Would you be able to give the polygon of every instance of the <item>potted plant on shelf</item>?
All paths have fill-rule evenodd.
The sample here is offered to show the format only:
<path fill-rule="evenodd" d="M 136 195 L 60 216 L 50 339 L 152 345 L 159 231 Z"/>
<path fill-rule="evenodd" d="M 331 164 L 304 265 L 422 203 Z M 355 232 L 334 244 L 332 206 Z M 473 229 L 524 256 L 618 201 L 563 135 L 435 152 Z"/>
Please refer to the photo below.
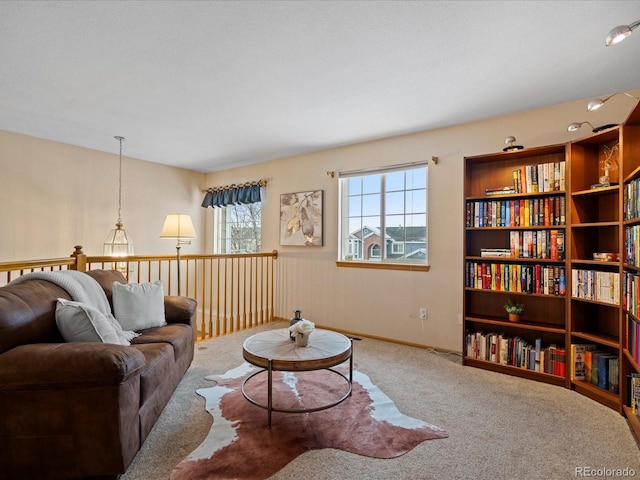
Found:
<path fill-rule="evenodd" d="M 508 299 L 506 305 L 505 303 L 504 308 L 507 312 L 509 316 L 509 322 L 518 322 L 520 319 L 520 317 L 524 310 L 524 305 L 515 303 L 510 299 Z"/>

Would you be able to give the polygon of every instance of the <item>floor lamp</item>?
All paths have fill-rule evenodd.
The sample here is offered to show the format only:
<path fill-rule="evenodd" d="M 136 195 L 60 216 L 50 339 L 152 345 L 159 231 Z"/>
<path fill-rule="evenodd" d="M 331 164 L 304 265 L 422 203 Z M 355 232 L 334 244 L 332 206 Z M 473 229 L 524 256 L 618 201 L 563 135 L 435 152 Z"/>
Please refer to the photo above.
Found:
<path fill-rule="evenodd" d="M 177 242 L 176 246 L 177 254 L 177 296 L 181 295 L 180 285 L 180 250 L 182 244 L 191 244 L 190 240 L 196 237 L 192 221 L 190 215 L 186 214 L 168 214 L 165 219 L 165 221 L 160 234 L 160 238 L 167 239 L 175 239 Z"/>

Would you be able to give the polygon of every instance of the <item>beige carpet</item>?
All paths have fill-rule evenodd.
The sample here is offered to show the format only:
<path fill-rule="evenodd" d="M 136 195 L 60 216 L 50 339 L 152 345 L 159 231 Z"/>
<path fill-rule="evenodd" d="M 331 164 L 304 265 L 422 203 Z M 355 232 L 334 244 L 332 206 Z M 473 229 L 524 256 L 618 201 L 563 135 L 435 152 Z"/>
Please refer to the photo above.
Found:
<path fill-rule="evenodd" d="M 448 438 L 422 443 L 406 454 L 394 459 L 374 459 L 338 450 L 326 449 L 304 453 L 270 478 L 274 480 L 306 479 L 319 480 L 352 479 L 382 480 L 393 479 L 565 479 L 576 478 L 576 469 L 593 474 L 606 469 L 611 473 L 597 478 L 616 478 L 614 469 L 633 469 L 640 478 L 640 451 L 624 418 L 612 410 L 574 392 L 558 387 L 468 367 L 461 367 L 458 356 L 433 353 L 429 351 L 365 338 L 354 343 L 354 357 L 359 369 L 392 398 L 402 413 L 439 426 L 449 433 Z M 202 442 L 211 427 L 211 418 L 204 408 L 204 399 L 195 393 L 196 389 L 211 386 L 203 377 L 210 374 L 221 374 L 242 362 L 241 346 L 244 339 L 257 331 L 285 327 L 283 322 L 203 342 L 196 346 L 196 358 L 139 453 L 122 480 L 167 479 L 174 467 Z"/>

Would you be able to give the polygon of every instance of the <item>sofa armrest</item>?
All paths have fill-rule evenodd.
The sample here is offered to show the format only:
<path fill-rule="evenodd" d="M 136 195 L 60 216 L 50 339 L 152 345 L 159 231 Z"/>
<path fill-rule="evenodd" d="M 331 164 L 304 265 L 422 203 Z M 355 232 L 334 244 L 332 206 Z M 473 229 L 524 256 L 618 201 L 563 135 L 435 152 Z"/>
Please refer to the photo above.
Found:
<path fill-rule="evenodd" d="M 30 344 L 16 347 L 0 355 L 0 390 L 42 390 L 100 386 L 121 384 L 140 371 L 146 362 L 143 354 L 135 348 L 120 345 L 86 342 L 76 342 L 72 343 Z"/>
<path fill-rule="evenodd" d="M 181 296 L 164 296 L 165 315 L 167 323 L 182 323 L 193 326 L 195 325 L 195 315 L 197 306 L 197 302 L 192 298 Z"/>

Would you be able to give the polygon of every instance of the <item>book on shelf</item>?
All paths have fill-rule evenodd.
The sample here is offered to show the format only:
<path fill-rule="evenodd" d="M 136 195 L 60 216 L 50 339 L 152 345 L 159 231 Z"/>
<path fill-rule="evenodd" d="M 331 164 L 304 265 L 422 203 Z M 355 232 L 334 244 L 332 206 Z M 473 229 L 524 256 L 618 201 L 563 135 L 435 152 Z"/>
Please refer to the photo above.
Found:
<path fill-rule="evenodd" d="M 619 304 L 620 286 L 620 275 L 616 272 L 608 272 L 596 270 L 576 269 L 572 269 L 572 290 L 571 294 L 574 298 L 590 300 L 617 305 Z"/>
<path fill-rule="evenodd" d="M 640 217 L 640 178 L 635 178 L 624 185 L 623 195 L 624 197 L 624 220 L 631 220 Z"/>
<path fill-rule="evenodd" d="M 640 325 L 629 313 L 625 314 L 626 326 L 626 332 L 624 348 L 626 348 L 630 355 L 636 363 L 640 363 L 640 349 L 639 345 L 640 333 Z"/>
<path fill-rule="evenodd" d="M 571 359 L 570 368 L 571 366 L 570 377 L 573 380 L 585 380 L 585 353 L 588 351 L 596 351 L 596 344 L 571 344 L 570 349 Z"/>
<path fill-rule="evenodd" d="M 506 186 L 504 187 L 495 187 L 485 188 L 485 195 L 489 196 L 494 195 L 505 195 L 512 194 L 516 193 L 516 189 L 512 186 Z"/>
<path fill-rule="evenodd" d="M 481 248 L 481 257 L 511 257 L 512 255 L 511 249 L 499 248 Z"/>
<path fill-rule="evenodd" d="M 585 370 L 585 381 L 591 383 L 597 384 L 597 355 L 601 354 L 605 354 L 605 352 L 597 350 L 591 351 L 587 350 L 584 352 Z M 593 381 L 595 377 L 595 382 Z"/>
<path fill-rule="evenodd" d="M 565 161 L 559 162 L 551 162 L 534 165 L 526 165 L 512 171 L 513 183 L 513 187 L 517 193 L 535 193 L 540 192 L 565 191 Z"/>
<path fill-rule="evenodd" d="M 623 308 L 636 317 L 640 317 L 640 311 L 639 307 L 640 301 L 640 272 L 626 271 L 623 274 Z"/>
<path fill-rule="evenodd" d="M 609 391 L 615 394 L 619 393 L 619 357 L 614 357 L 608 361 L 608 366 L 607 364 L 608 372 L 608 382 L 607 387 Z"/>
<path fill-rule="evenodd" d="M 609 387 L 609 370 L 611 365 L 611 361 L 615 359 L 617 362 L 617 356 L 607 354 L 598 356 L 598 361 L 597 386 L 608 391 Z"/>
<path fill-rule="evenodd" d="M 640 415 L 640 374 L 634 372 L 627 375 L 627 395 L 626 404 L 632 411 L 636 415 Z"/>
<path fill-rule="evenodd" d="M 542 347 L 542 341 L 539 337 L 531 343 L 517 336 L 511 337 L 503 333 L 485 333 L 481 331 L 471 333 L 467 332 L 465 339 L 466 356 L 472 358 L 528 370 L 560 376 L 564 376 L 565 366 L 564 349 L 553 345 Z"/>

